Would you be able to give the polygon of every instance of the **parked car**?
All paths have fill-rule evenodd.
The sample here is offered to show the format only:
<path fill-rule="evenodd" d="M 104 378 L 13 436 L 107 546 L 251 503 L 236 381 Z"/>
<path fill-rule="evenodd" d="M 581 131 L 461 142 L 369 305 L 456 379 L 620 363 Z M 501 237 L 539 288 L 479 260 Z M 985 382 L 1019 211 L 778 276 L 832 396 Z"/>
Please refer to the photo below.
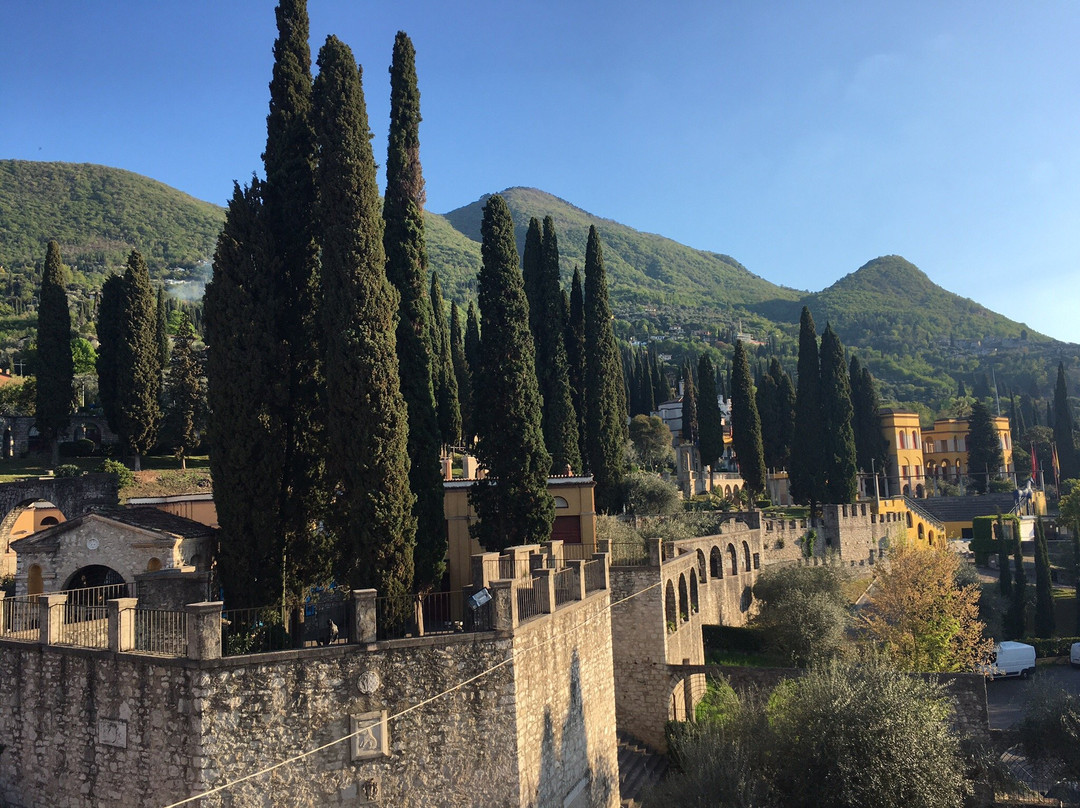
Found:
<path fill-rule="evenodd" d="M 1070 663 L 1072 667 L 1080 667 L 1080 642 L 1076 642 L 1071 645 L 1070 650 Z"/>
<path fill-rule="evenodd" d="M 1033 645 L 1011 641 L 1006 641 L 996 645 L 990 661 L 986 664 L 978 666 L 977 671 L 984 674 L 988 679 L 1016 677 L 1026 679 L 1035 672 L 1035 649 Z M 1080 655 L 1076 661 L 1080 665 Z"/>

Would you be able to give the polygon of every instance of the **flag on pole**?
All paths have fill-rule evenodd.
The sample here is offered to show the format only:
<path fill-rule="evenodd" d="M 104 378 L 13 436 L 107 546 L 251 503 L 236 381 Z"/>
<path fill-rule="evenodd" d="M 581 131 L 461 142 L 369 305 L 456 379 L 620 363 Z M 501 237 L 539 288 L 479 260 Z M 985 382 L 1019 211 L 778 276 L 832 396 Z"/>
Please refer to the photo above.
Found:
<path fill-rule="evenodd" d="M 1055 480 L 1055 485 L 1060 491 L 1060 468 L 1058 454 L 1056 448 L 1056 443 L 1052 443 L 1052 464 Z"/>
<path fill-rule="evenodd" d="M 1030 444 L 1031 472 L 1031 477 L 1033 480 L 1037 479 L 1037 457 L 1035 444 L 1033 442 Z"/>

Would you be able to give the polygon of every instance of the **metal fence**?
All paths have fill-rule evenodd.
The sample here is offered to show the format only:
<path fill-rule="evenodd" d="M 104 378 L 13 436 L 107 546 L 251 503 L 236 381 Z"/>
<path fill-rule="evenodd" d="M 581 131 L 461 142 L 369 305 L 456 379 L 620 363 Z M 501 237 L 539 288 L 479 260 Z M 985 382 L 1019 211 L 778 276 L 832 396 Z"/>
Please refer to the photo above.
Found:
<path fill-rule="evenodd" d="M 587 594 L 604 588 L 604 569 L 600 560 L 587 561 L 583 566 L 583 572 L 585 579 L 585 589 Z"/>
<path fill-rule="evenodd" d="M 227 656 L 269 652 L 290 648 L 292 644 L 285 622 L 285 615 L 282 609 L 273 607 L 235 609 L 222 611 L 222 654 Z"/>
<path fill-rule="evenodd" d="M 134 612 L 135 650 L 147 653 L 174 656 L 186 656 L 188 647 L 187 638 L 187 613 L 180 611 L 136 608 Z"/>
<path fill-rule="evenodd" d="M 529 577 L 530 573 L 530 563 L 528 557 L 520 558 L 516 558 L 512 556 L 503 556 L 499 558 L 499 576 L 503 579 L 516 579 Z"/>
<path fill-rule="evenodd" d="M 104 606 L 94 606 L 82 605 L 68 601 L 64 608 L 63 619 L 59 632 L 59 643 L 69 645 L 94 648 L 108 648 L 108 608 Z"/>
<path fill-rule="evenodd" d="M 555 604 L 556 608 L 561 605 L 573 600 L 577 600 L 577 586 L 578 586 L 576 570 L 567 568 L 553 573 L 555 589 Z"/>
<path fill-rule="evenodd" d="M 40 635 L 40 608 L 38 596 L 25 596 L 21 597 L 4 598 L 0 603 L 3 609 L 3 634 L 6 639 L 15 639 L 37 641 Z"/>
<path fill-rule="evenodd" d="M 649 554 L 644 541 L 632 541 L 630 542 L 611 542 L 610 547 L 610 562 L 612 566 L 649 566 Z"/>
<path fill-rule="evenodd" d="M 521 586 L 516 589 L 518 612 L 518 623 L 523 622 L 532 618 L 541 613 L 541 592 L 546 590 L 537 585 L 539 579 L 531 579 L 530 584 Z"/>
<path fill-rule="evenodd" d="M 56 592 L 44 593 L 52 595 L 60 594 L 67 595 L 67 607 L 104 607 L 108 600 L 120 598 L 136 597 L 135 583 L 121 583 L 112 585 L 62 590 Z"/>
<path fill-rule="evenodd" d="M 591 547 L 581 543 L 564 543 L 562 549 L 562 553 L 564 561 L 577 560 L 587 560 L 592 558 L 593 551 Z"/>

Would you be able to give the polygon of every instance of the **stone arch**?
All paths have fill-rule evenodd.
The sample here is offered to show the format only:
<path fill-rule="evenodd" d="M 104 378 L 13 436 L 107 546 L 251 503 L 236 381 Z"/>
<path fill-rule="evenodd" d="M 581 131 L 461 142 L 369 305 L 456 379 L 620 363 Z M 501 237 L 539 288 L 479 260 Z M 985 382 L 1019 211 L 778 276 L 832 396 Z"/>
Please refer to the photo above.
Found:
<path fill-rule="evenodd" d="M 749 546 L 747 542 L 743 540 L 742 544 L 744 563 L 744 571 L 749 572 L 752 570 L 751 554 Z"/>
<path fill-rule="evenodd" d="M 674 587 L 672 581 L 668 579 L 665 589 L 665 619 L 668 626 L 678 625 L 677 604 Z"/>
<path fill-rule="evenodd" d="M 679 617 L 682 622 L 688 621 L 690 613 L 689 608 L 689 604 L 688 589 L 685 575 L 680 573 L 679 580 Z"/>
<path fill-rule="evenodd" d="M 12 528 L 22 509 L 35 502 L 46 501 L 52 503 L 67 520 L 83 515 L 95 507 L 117 506 L 119 501 L 116 474 L 88 474 L 80 477 L 27 480 L 0 484 L 0 543 L 0 555 L 7 552 Z"/>
<path fill-rule="evenodd" d="M 914 523 L 912 514 L 909 510 L 906 513 L 906 523 L 908 528 L 914 527 Z"/>
<path fill-rule="evenodd" d="M 699 594 L 698 579 L 695 570 L 691 570 L 690 579 L 690 599 L 691 613 L 695 614 L 699 612 Z"/>
<path fill-rule="evenodd" d="M 702 549 L 698 548 L 696 551 L 697 559 L 697 568 L 698 576 L 703 582 L 708 580 L 708 572 L 705 555 Z"/>
<path fill-rule="evenodd" d="M 738 563 L 736 550 L 734 544 L 729 543 L 727 547 L 728 558 L 730 571 L 733 576 L 738 574 Z"/>
<path fill-rule="evenodd" d="M 89 565 L 78 569 L 66 580 L 63 590 L 124 585 L 125 581 L 122 575 L 110 567 L 102 565 Z"/>
<path fill-rule="evenodd" d="M 43 518 L 40 523 L 42 528 L 48 527 L 56 525 L 60 523 L 58 519 L 52 516 L 48 516 Z"/>
<path fill-rule="evenodd" d="M 723 561 L 722 554 L 718 546 L 713 545 L 710 552 L 710 576 L 714 579 L 719 579 L 723 577 Z"/>
<path fill-rule="evenodd" d="M 933 546 L 935 540 L 935 536 L 934 532 L 932 530 L 928 531 L 928 540 L 930 545 Z"/>
<path fill-rule="evenodd" d="M 40 565 L 36 564 L 31 564 L 28 570 L 27 577 L 27 595 L 35 595 L 42 594 L 44 589 L 42 569 Z"/>
<path fill-rule="evenodd" d="M 724 488 L 724 493 L 726 498 L 730 498 L 732 494 L 731 487 L 730 485 L 725 485 Z"/>
<path fill-rule="evenodd" d="M 149 561 L 147 565 L 147 572 L 156 572 L 162 570 L 162 563 L 161 559 L 156 557 L 152 557 Z"/>
<path fill-rule="evenodd" d="M 920 522 L 917 529 L 918 539 L 921 541 L 925 540 L 925 536 L 924 523 Z"/>

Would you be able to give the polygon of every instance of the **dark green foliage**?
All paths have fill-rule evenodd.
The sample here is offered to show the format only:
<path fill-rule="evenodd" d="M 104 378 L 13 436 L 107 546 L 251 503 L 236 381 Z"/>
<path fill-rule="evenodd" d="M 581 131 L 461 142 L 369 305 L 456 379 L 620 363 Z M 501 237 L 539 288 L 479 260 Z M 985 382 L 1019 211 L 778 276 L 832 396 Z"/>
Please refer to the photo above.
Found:
<path fill-rule="evenodd" d="M 529 307 L 529 325 L 537 351 L 538 368 L 541 364 L 540 351 L 537 334 L 547 325 L 543 319 L 548 304 L 543 298 L 542 266 L 543 238 L 540 220 L 533 216 L 529 222 L 522 252 L 522 274 L 524 288 Z"/>
<path fill-rule="evenodd" d="M 795 408 L 795 390 L 790 377 L 780 364 L 777 358 L 773 357 L 770 362 L 769 370 L 763 377 L 757 392 L 757 404 L 762 426 L 763 455 L 766 468 L 773 469 L 785 469 L 789 466 L 794 428 Z"/>
<path fill-rule="evenodd" d="M 674 460 L 674 451 L 672 445 L 672 434 L 669 428 L 660 417 L 640 414 L 633 417 L 629 425 L 629 438 L 637 454 L 637 460 L 647 469 L 651 470 L 668 465 Z"/>
<path fill-rule="evenodd" d="M 597 230 L 592 226 L 589 233 L 585 265 L 584 315 L 585 335 L 585 428 L 586 463 L 596 482 L 596 510 L 606 513 L 616 513 L 621 507 L 622 479 L 625 471 L 624 446 L 627 439 L 625 389 L 621 364 L 612 328 L 602 248 Z"/>
<path fill-rule="evenodd" d="M 139 458 L 155 445 L 162 415 L 160 404 L 162 372 L 157 334 L 156 303 L 145 262 L 137 251 L 131 251 L 123 281 L 123 295 L 118 328 L 119 336 L 116 355 L 116 388 L 119 405 L 118 434 L 122 443 L 133 456 L 136 470 L 140 467 Z"/>
<path fill-rule="evenodd" d="M 820 427 L 826 478 L 824 501 L 835 504 L 854 502 L 858 491 L 855 438 L 853 428 L 853 411 L 847 364 L 842 343 L 829 324 L 821 339 L 820 362 L 820 398 L 821 414 Z"/>
<path fill-rule="evenodd" d="M 998 433 L 989 410 L 981 401 L 976 400 L 972 406 L 971 414 L 968 419 L 968 474 L 972 485 L 978 493 L 985 493 L 989 488 L 989 481 L 998 477 L 999 469 L 1003 464 L 1003 453 Z"/>
<path fill-rule="evenodd" d="M 698 363 L 698 376 L 700 392 L 698 408 L 700 451 L 702 463 L 706 465 L 715 466 L 718 458 L 724 453 L 723 427 L 716 386 L 715 369 L 707 354 L 702 353 Z M 648 381 L 651 390 L 651 380 Z"/>
<path fill-rule="evenodd" d="M 496 194 L 487 201 L 483 224 L 483 263 L 479 280 L 479 304 L 483 319 L 477 389 L 483 391 L 484 411 L 499 416 L 478 419 L 477 457 L 489 475 L 470 488 L 470 500 L 480 519 L 471 530 L 488 551 L 500 550 L 509 546 L 547 541 L 554 517 L 554 502 L 546 487 L 550 456 L 545 449 L 541 425 L 540 400 L 535 371 L 535 353 L 528 325 L 528 305 L 518 264 L 512 219 L 503 199 Z"/>
<path fill-rule="evenodd" d="M 586 466 L 588 465 L 587 448 L 585 437 L 586 412 L 585 389 L 585 315 L 582 279 L 579 269 L 575 265 L 570 290 L 568 316 L 566 323 L 565 340 L 567 359 L 568 377 L 573 405 L 578 419 L 579 448 Z"/>
<path fill-rule="evenodd" d="M 433 313 L 432 328 L 432 379 L 434 391 L 437 418 L 442 442 L 446 445 L 456 445 L 460 443 L 462 420 L 458 395 L 456 377 L 454 373 L 451 350 L 449 325 L 445 313 L 445 305 L 437 273 L 433 272 L 430 287 L 431 305 Z"/>
<path fill-rule="evenodd" d="M 470 370 L 472 385 L 472 408 L 470 412 L 470 429 L 466 436 L 469 447 L 473 445 L 477 433 L 480 417 L 478 412 L 479 398 L 479 391 L 477 387 L 481 362 L 479 316 L 474 303 L 470 300 L 467 307 L 464 343 L 465 357 Z"/>
<path fill-rule="evenodd" d="M 68 425 L 72 402 L 73 361 L 71 347 L 71 321 L 68 306 L 59 246 L 54 240 L 47 244 L 46 257 L 40 289 L 37 323 L 37 341 L 38 361 L 35 416 L 35 427 L 51 444 L 54 466 L 58 461 L 58 433 Z"/>
<path fill-rule="evenodd" d="M 158 351 L 159 364 L 163 370 L 169 367 L 169 359 L 171 344 L 168 328 L 168 315 L 166 305 L 164 288 L 159 288 L 157 292 L 156 305 L 156 315 L 155 334 Z"/>
<path fill-rule="evenodd" d="M 823 499 L 823 448 L 821 438 L 820 407 L 820 391 L 821 381 L 819 351 L 814 321 L 808 308 L 804 307 L 800 323 L 795 416 L 795 428 L 792 445 L 790 477 L 791 496 L 797 502 L 813 505 Z"/>
<path fill-rule="evenodd" d="M 396 297 L 386 277 L 381 209 L 360 72 L 349 48 L 331 35 L 319 52 L 319 74 L 314 87 L 314 122 L 320 157 L 318 172 L 318 216 L 322 233 L 322 278 L 326 385 L 327 472 L 335 497 L 326 519 L 337 539 L 335 580 L 354 588 L 375 588 L 383 597 L 397 597 L 412 591 L 416 524 L 409 482 L 407 409 L 400 390 L 395 334 Z"/>
<path fill-rule="evenodd" d="M 676 514 L 682 510 L 682 501 L 678 490 L 674 484 L 663 479 L 659 475 L 647 472 L 638 472 L 626 476 L 626 491 L 625 498 L 628 512 L 638 516 L 659 516 Z"/>
<path fill-rule="evenodd" d="M 681 413 L 681 441 L 696 444 L 699 436 L 698 432 L 699 428 L 697 410 L 697 395 L 692 370 L 688 362 L 682 369 L 682 383 L 683 389 Z"/>
<path fill-rule="evenodd" d="M 285 449 L 280 413 L 269 394 L 282 372 L 282 358 L 274 333 L 272 293 L 278 262 L 262 218 L 262 184 L 255 179 L 249 189 L 235 188 L 214 260 L 214 274 L 204 296 L 206 333 L 208 346 L 206 366 L 210 412 L 207 437 L 218 519 L 223 534 L 230 538 L 221 544 L 217 560 L 227 603 L 233 608 L 265 605 L 281 593 L 283 570 L 287 562 L 280 509 Z"/>
<path fill-rule="evenodd" d="M 1012 639 L 1018 639 L 1024 637 L 1026 633 L 1026 608 L 1027 594 L 1026 575 L 1024 569 L 1020 531 L 1015 521 L 1011 526 L 1011 547 L 1013 555 L 1013 578 L 1009 608 L 1005 616 L 1005 630 L 1006 636 Z"/>
<path fill-rule="evenodd" d="M 1002 515 L 999 509 L 994 527 L 998 557 L 999 573 L 999 591 L 1002 596 L 1011 598 L 1013 593 L 1013 587 L 1011 567 L 1009 554 L 1011 549 L 1011 534 L 1007 534 Z M 1016 526 L 1010 523 L 1009 529 L 1015 530 Z"/>
<path fill-rule="evenodd" d="M 1072 781 L 1080 779 L 1080 697 L 1064 688 L 1036 685 L 1036 692 L 1029 695 L 1024 717 L 1017 728 L 1025 752 L 1030 759 L 1052 767 L 1058 775 Z M 1068 653 L 1067 645 L 1062 652 Z"/>
<path fill-rule="evenodd" d="M 206 410 L 206 396 L 199 359 L 194 351 L 195 331 L 186 315 L 182 315 L 181 323 L 172 349 L 166 383 L 166 402 L 165 426 L 175 453 L 180 460 L 182 468 L 186 468 L 186 456 L 198 443 L 201 424 Z"/>
<path fill-rule="evenodd" d="M 1054 398 L 1054 413 L 1053 432 L 1058 454 L 1061 479 L 1074 479 L 1080 477 L 1080 462 L 1078 462 L 1074 436 L 1072 411 L 1068 399 L 1067 385 L 1063 363 L 1059 363 Z"/>
<path fill-rule="evenodd" d="M 415 583 L 418 590 L 427 590 L 441 580 L 447 539 L 444 516 L 440 457 L 441 435 L 437 418 L 432 372 L 433 330 L 431 301 L 426 284 L 428 266 L 423 209 L 425 194 L 419 151 L 420 102 L 415 67 L 415 52 L 409 37 L 403 32 L 396 33 L 391 69 L 391 105 L 387 165 L 387 182 L 383 208 L 386 275 L 399 294 L 396 345 L 400 374 L 400 388 L 408 413 L 409 484 L 415 498 L 414 515 L 416 522 Z M 462 383 L 455 358 L 455 381 Z M 462 416 L 472 408 L 461 401 Z"/>
<path fill-rule="evenodd" d="M 97 331 L 99 343 L 96 365 L 98 376 L 99 400 L 104 410 L 110 429 L 116 434 L 119 429 L 120 405 L 117 384 L 117 359 L 119 347 L 119 328 L 124 299 L 124 287 L 122 275 L 111 275 L 104 281 L 98 311 Z"/>
<path fill-rule="evenodd" d="M 732 382 L 731 416 L 732 420 L 732 444 L 739 466 L 740 473 L 748 488 L 757 495 L 765 489 L 765 474 L 760 417 L 757 408 L 756 399 L 745 349 L 741 340 L 737 340 L 734 348 Z"/>
<path fill-rule="evenodd" d="M 462 424 L 463 443 L 470 447 L 475 433 L 472 372 L 466 356 L 464 332 L 459 309 L 456 303 L 452 303 L 450 324 L 451 342 L 451 354 L 457 385 Z M 413 424 L 410 419 L 410 433 Z"/>
<path fill-rule="evenodd" d="M 1043 522 L 1041 516 L 1036 520 L 1035 535 L 1035 552 L 1036 596 L 1034 622 L 1034 631 L 1038 637 L 1053 637 L 1056 627 L 1056 621 L 1054 607 L 1050 563 L 1047 544 Z"/>
<path fill-rule="evenodd" d="M 849 375 L 853 413 L 853 426 L 856 450 L 856 463 L 859 470 L 865 474 L 885 474 L 888 457 L 888 443 L 882 433 L 878 411 L 881 407 L 876 383 L 868 368 L 863 367 L 857 356 L 853 356 L 849 364 Z M 867 491 L 872 492 L 873 486 L 868 484 Z"/>

